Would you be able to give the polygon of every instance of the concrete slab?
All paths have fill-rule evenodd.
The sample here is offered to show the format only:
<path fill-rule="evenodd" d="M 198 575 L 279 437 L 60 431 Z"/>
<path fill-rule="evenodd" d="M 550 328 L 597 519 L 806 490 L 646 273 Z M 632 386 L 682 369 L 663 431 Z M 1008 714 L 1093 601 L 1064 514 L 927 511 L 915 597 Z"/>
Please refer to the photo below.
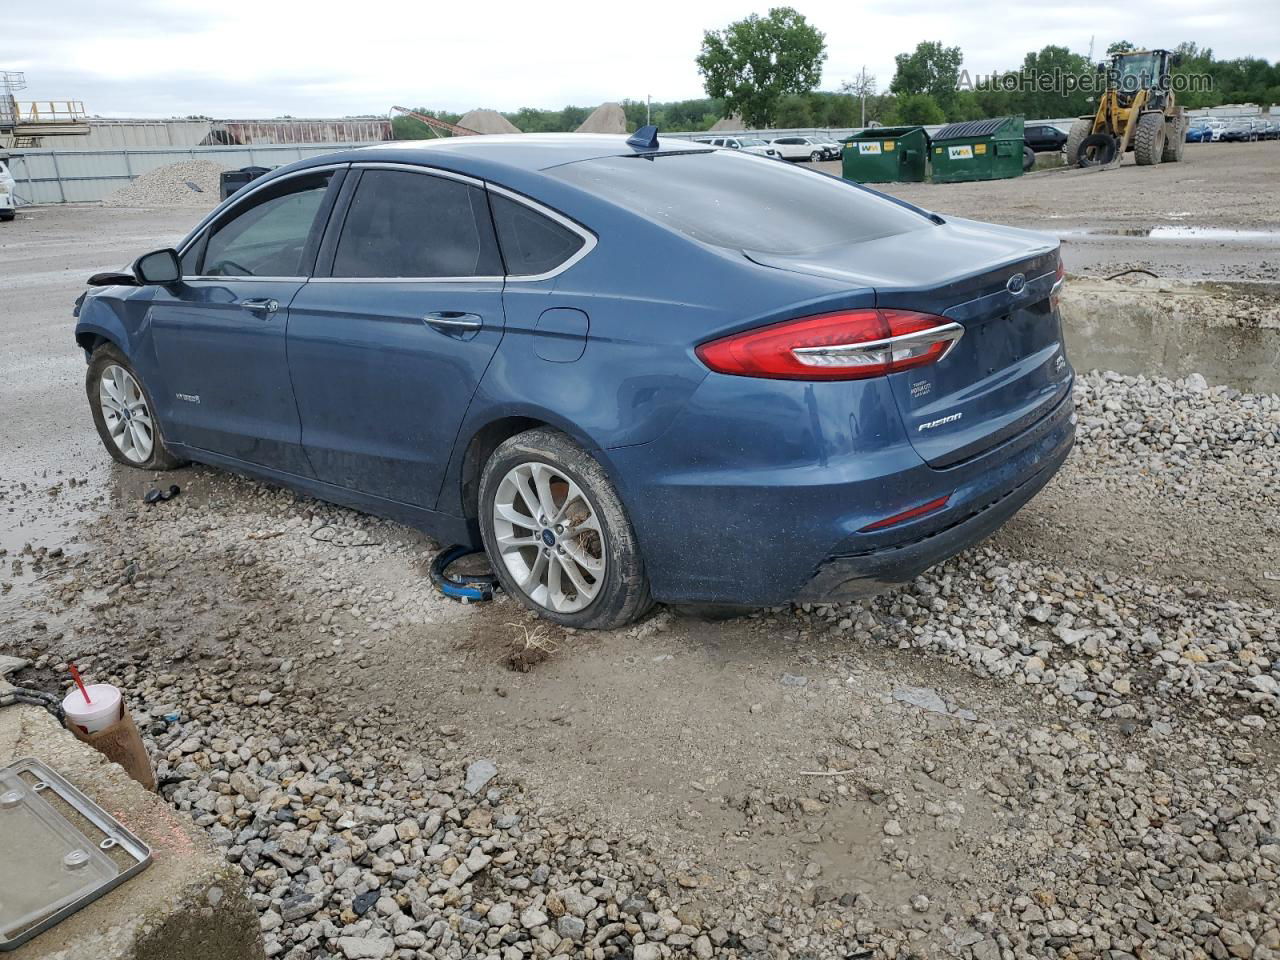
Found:
<path fill-rule="evenodd" d="M 240 871 L 222 859 L 201 829 L 129 778 L 123 770 L 61 728 L 47 712 L 38 707 L 19 705 L 0 708 L 0 767 L 22 757 L 34 757 L 51 766 L 145 841 L 153 850 L 153 861 L 147 869 L 67 920 L 4 957 L 16 960 L 186 960 L 260 960 L 264 955 L 257 914 L 245 896 Z"/>

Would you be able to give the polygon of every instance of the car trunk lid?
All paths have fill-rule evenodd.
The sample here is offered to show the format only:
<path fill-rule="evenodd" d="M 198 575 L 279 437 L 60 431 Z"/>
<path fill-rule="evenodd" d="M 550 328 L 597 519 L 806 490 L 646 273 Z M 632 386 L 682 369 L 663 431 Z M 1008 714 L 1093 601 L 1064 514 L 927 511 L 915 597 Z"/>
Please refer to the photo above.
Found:
<path fill-rule="evenodd" d="M 877 307 L 927 312 L 962 324 L 965 333 L 938 363 L 888 376 L 914 449 L 930 465 L 941 469 L 970 459 L 1027 429 L 1054 407 L 1069 388 L 1071 372 L 1063 349 L 1058 311 L 1050 299 L 1058 263 L 1057 241 L 1023 230 L 952 220 L 937 227 L 802 256 L 748 255 L 751 259 L 773 267 L 832 278 L 875 288 Z"/>

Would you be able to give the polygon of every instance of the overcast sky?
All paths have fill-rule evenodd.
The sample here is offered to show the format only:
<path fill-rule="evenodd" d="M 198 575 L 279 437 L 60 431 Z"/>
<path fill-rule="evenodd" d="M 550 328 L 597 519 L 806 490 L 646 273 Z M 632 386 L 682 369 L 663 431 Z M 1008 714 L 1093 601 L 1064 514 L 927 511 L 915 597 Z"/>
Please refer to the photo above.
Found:
<path fill-rule="evenodd" d="M 392 104 L 448 109 L 589 106 L 622 98 L 668 100 L 704 96 L 694 61 L 703 32 L 769 6 L 747 0 L 649 0 L 627 5 L 601 0 L 448 2 L 273 0 L 190 3 L 186 0 L 17 0 L 4 5 L 0 69 L 26 70 L 29 88 L 19 99 L 80 99 L 93 115 L 138 117 L 202 114 L 220 118 L 385 114 Z M 1026 52 L 1054 42 L 1085 54 L 1096 33 L 1095 59 L 1116 38 L 1148 46 L 1172 46 L 1187 39 L 1212 48 L 1219 57 L 1254 56 L 1280 60 L 1280 8 L 1275 0 L 1165 0 L 1159 3 L 1004 0 L 799 0 L 793 5 L 826 34 L 828 55 L 821 88 L 834 89 L 865 67 L 885 90 L 893 74 L 893 55 L 928 39 L 963 48 L 966 68 L 975 75 L 1017 66 Z"/>

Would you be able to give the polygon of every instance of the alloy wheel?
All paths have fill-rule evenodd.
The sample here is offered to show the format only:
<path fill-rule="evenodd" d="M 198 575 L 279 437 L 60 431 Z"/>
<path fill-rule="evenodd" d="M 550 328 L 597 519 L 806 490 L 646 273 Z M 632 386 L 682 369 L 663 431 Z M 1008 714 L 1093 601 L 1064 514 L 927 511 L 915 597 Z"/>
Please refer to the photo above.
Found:
<path fill-rule="evenodd" d="M 152 417 L 144 395 L 138 382 L 128 370 L 117 364 L 110 364 L 103 368 L 99 381 L 99 402 L 104 423 L 113 442 L 121 454 L 132 463 L 142 464 L 151 457 L 154 445 L 154 427 Z"/>
<path fill-rule="evenodd" d="M 556 467 L 540 461 L 527 461 L 510 469 L 496 490 L 493 502 L 494 533 L 501 562 L 522 591 L 537 604 L 558 613 L 574 613 L 587 607 L 600 592 L 606 572 L 603 535 L 597 514 L 578 484 Z"/>

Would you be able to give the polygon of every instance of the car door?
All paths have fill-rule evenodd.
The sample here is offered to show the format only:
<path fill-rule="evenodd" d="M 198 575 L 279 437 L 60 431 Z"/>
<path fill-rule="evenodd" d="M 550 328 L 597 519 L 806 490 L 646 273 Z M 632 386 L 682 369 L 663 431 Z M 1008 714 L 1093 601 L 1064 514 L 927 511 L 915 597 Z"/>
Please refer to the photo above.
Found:
<path fill-rule="evenodd" d="M 150 309 L 150 330 L 166 393 L 159 403 L 167 430 L 178 443 L 258 466 L 308 477 L 311 471 L 300 444 L 300 424 L 290 382 L 285 346 L 290 303 L 310 272 L 341 169 L 325 167 L 270 181 L 250 192 L 202 231 L 183 251 L 183 281 L 156 290 Z"/>
<path fill-rule="evenodd" d="M 302 444 L 319 480 L 377 497 L 428 508 L 434 505 L 463 415 L 503 335 L 503 271 L 482 182 L 409 164 L 359 164 L 352 167 L 323 241 L 316 275 L 292 300 L 288 338 L 289 366 L 301 422 Z"/>

